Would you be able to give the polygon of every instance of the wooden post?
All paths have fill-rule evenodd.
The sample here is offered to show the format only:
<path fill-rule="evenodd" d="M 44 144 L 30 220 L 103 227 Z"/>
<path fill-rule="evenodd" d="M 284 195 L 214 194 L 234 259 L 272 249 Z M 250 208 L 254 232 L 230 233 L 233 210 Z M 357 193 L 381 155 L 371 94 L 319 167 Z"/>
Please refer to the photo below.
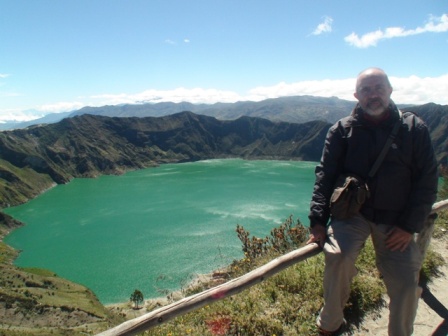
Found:
<path fill-rule="evenodd" d="M 125 322 L 113 328 L 98 334 L 98 336 L 122 336 L 135 335 L 174 318 L 178 316 L 225 298 L 236 294 L 254 285 L 259 283 L 286 268 L 294 264 L 320 253 L 321 249 L 317 243 L 313 243 L 288 253 L 271 261 L 265 265 L 254 270 L 238 278 L 233 279 L 225 283 L 200 293 L 190 296 L 141 316 Z"/>

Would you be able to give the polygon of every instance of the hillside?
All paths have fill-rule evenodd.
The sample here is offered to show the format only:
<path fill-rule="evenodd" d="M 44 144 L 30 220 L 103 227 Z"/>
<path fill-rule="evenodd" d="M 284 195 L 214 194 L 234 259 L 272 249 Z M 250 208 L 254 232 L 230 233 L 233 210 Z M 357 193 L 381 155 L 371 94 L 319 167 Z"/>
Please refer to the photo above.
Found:
<path fill-rule="evenodd" d="M 317 161 L 320 157 L 323 141 L 330 124 L 324 121 L 317 120 L 304 123 L 276 122 L 256 117 L 243 116 L 233 120 L 223 120 L 190 112 L 182 112 L 161 117 L 111 117 L 96 115 L 82 114 L 56 123 L 0 132 L 0 208 L 25 202 L 55 184 L 66 183 L 75 177 L 93 177 L 103 174 L 120 174 L 128 170 L 139 169 L 170 162 L 182 162 L 216 158 L 237 157 L 248 159 L 276 159 Z M 416 113 L 428 124 L 438 161 L 445 166 L 448 162 L 448 107 L 434 104 L 404 108 Z M 260 104 L 259 114 L 270 114 L 273 119 L 277 110 L 282 106 L 282 111 L 288 111 L 287 105 L 293 107 L 296 97 L 288 97 L 292 105 L 285 104 L 288 98 L 271 100 L 271 110 L 267 109 L 267 100 Z M 113 107 L 120 110 L 134 108 L 134 106 Z M 248 113 L 241 104 L 239 108 L 240 114 Z M 320 100 L 310 97 L 308 101 L 318 104 Z M 229 103 L 228 108 L 233 111 L 236 105 Z M 338 110 L 336 109 L 330 113 L 336 115 Z M 334 98 L 335 105 L 341 100 Z M 108 112 L 112 107 L 104 107 Z M 306 98 L 300 96 L 301 102 Z"/>
<path fill-rule="evenodd" d="M 445 166 L 448 166 L 448 105 L 440 105 L 431 103 L 423 105 L 405 108 L 408 111 L 412 111 L 421 117 L 429 127 L 431 133 L 431 137 L 438 161 Z"/>
<path fill-rule="evenodd" d="M 33 336 L 40 335 L 84 335 L 124 321 L 123 316 L 115 315 L 102 305 L 94 294 L 87 288 L 59 277 L 51 271 L 31 268 L 18 268 L 12 265 L 19 252 L 0 241 L 0 335 L 9 335 Z M 22 225 L 9 216 L 0 212 L 0 240 L 11 230 Z"/>
<path fill-rule="evenodd" d="M 170 162 L 184 162 L 206 159 L 236 157 L 251 159 L 319 160 L 324 139 L 330 124 L 324 121 L 313 121 L 305 123 L 273 122 L 266 119 L 244 116 L 234 120 L 219 120 L 213 117 L 186 112 L 160 117 L 112 117 L 84 114 L 51 124 L 0 132 L 0 208 L 23 203 L 56 184 L 68 183 L 74 177 L 93 177 L 103 174 L 116 174 Z M 48 271 L 32 269 L 20 269 L 13 266 L 12 262 L 18 253 L 2 242 L 0 266 L 0 330 L 15 328 L 20 325 L 19 335 L 58 334 L 82 334 L 118 322 L 124 316 L 115 316 L 101 305 L 93 293 L 84 287 L 67 281 Z M 429 104 L 405 109 L 419 114 L 429 126 L 439 162 L 447 163 L 448 106 Z M 0 237 L 21 224 L 0 212 Z"/>
<path fill-rule="evenodd" d="M 0 132 L 0 207 L 22 203 L 55 184 L 68 183 L 73 177 L 93 177 L 103 174 L 120 174 L 128 170 L 139 169 L 169 162 L 182 162 L 216 158 L 237 157 L 248 159 L 284 159 L 317 161 L 320 156 L 322 144 L 329 124 L 319 121 L 300 124 L 281 122 L 275 123 L 265 119 L 244 117 L 231 121 L 224 121 L 211 117 L 193 114 L 189 111 L 164 117 L 130 118 L 116 118 L 88 115 L 83 115 L 65 119 L 58 123 L 42 126 L 35 126 L 25 129 Z"/>
<path fill-rule="evenodd" d="M 312 122 L 304 124 L 274 123 L 265 119 L 244 117 L 231 121 L 220 121 L 212 117 L 197 115 L 189 111 L 169 116 L 157 118 L 116 118 L 88 115 L 83 115 L 66 119 L 54 124 L 0 132 L 0 206 L 4 207 L 25 202 L 55 184 L 66 183 L 75 177 L 93 177 L 103 174 L 120 174 L 128 170 L 144 168 L 168 162 L 181 162 L 224 157 L 240 157 L 248 159 L 276 159 L 317 160 L 320 155 L 320 148 L 329 125 L 324 122 Z M 125 316 L 114 314 L 101 305 L 95 295 L 85 287 L 69 282 L 46 270 L 16 268 L 12 263 L 18 252 L 2 242 L 0 266 L 0 333 L 8 329 L 7 335 L 14 335 L 14 330 L 21 335 L 68 335 L 89 334 L 94 330 L 104 329 L 106 325 L 117 324 Z M 0 237 L 21 224 L 0 212 Z"/>

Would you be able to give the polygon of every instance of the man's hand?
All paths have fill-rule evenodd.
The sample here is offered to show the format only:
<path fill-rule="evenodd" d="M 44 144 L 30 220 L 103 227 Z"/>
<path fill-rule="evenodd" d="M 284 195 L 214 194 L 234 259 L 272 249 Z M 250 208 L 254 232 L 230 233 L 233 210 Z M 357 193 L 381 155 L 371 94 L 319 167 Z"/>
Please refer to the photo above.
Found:
<path fill-rule="evenodd" d="M 402 252 L 405 250 L 413 238 L 412 234 L 405 231 L 398 227 L 394 227 L 388 234 L 388 238 L 386 240 L 386 248 L 390 249 L 392 251 L 396 251 L 398 250 Z"/>
<path fill-rule="evenodd" d="M 307 244 L 314 243 L 312 242 L 317 242 L 322 249 L 324 245 L 326 237 L 326 229 L 324 226 L 316 224 L 310 230 L 310 235 L 309 240 L 305 243 Z"/>

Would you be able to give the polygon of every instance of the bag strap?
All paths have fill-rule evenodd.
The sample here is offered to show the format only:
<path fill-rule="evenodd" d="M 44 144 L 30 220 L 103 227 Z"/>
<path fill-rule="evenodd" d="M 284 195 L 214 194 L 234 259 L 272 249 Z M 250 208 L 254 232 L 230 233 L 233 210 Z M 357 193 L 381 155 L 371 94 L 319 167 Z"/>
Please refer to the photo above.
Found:
<path fill-rule="evenodd" d="M 385 145 L 382 150 L 370 171 L 369 170 L 368 178 L 370 179 L 374 176 L 385 157 L 391 145 L 395 139 L 399 129 L 402 123 L 402 112 L 398 109 L 399 115 L 399 120 L 395 123 L 394 127 L 385 144 Z"/>

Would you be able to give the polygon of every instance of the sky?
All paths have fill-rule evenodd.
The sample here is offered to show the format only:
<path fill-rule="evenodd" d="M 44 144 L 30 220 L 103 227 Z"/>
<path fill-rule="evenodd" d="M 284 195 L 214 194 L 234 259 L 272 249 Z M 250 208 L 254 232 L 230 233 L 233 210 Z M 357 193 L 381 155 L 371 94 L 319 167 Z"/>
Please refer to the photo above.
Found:
<path fill-rule="evenodd" d="M 201 103 L 256 101 L 284 96 L 308 95 L 355 100 L 353 96 L 356 77 L 360 71 L 372 66 L 384 69 L 388 74 L 394 90 L 391 98 L 399 104 L 423 104 L 431 102 L 448 105 L 448 1 L 444 0 L 346 0 L 97 0 L 0 0 L 0 122 L 30 120 L 52 113 L 73 111 L 82 107 L 167 101 Z"/>

